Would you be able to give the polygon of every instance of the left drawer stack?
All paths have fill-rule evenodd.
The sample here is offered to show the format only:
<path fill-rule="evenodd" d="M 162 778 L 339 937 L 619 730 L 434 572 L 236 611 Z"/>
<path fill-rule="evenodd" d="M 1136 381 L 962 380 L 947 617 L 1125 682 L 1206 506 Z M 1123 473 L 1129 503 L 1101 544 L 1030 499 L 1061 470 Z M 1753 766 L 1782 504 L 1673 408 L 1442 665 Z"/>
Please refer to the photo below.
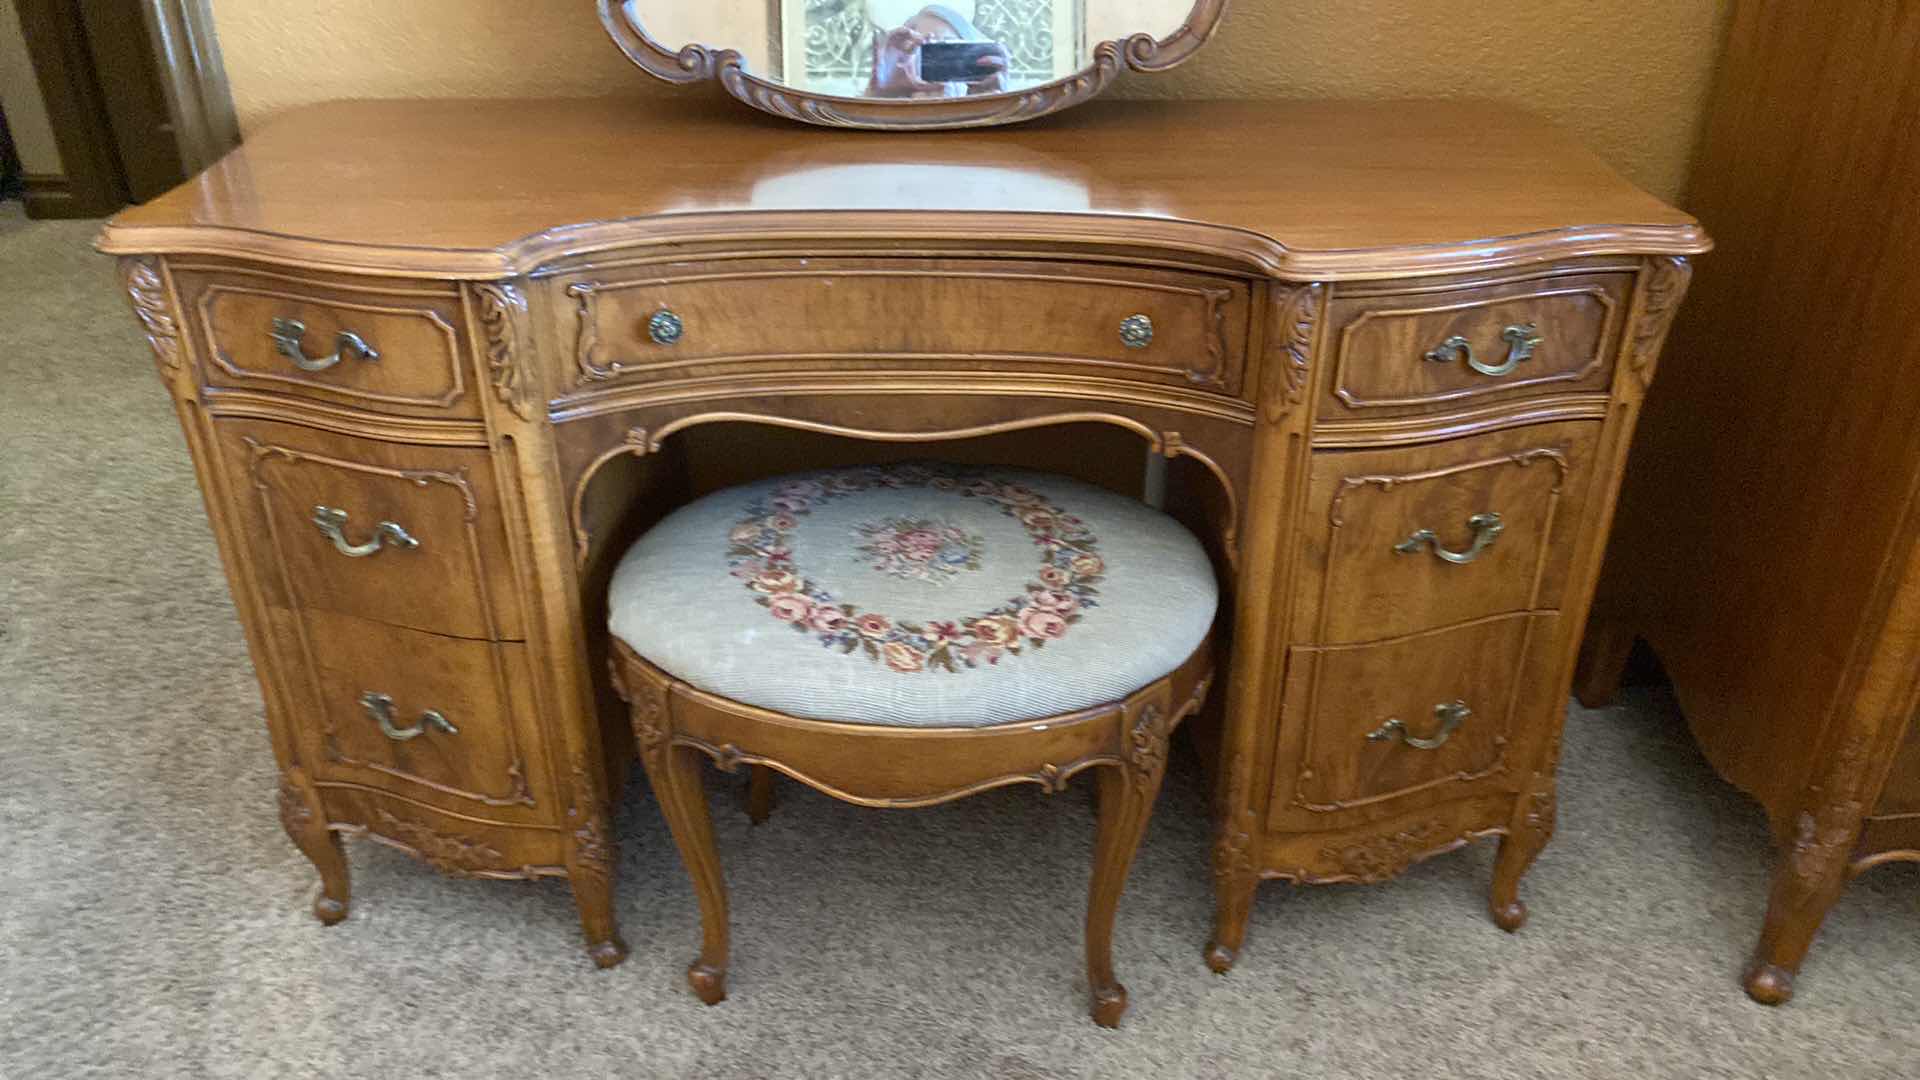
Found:
<path fill-rule="evenodd" d="M 461 288 L 456 283 L 329 276 L 274 268 L 179 260 L 170 266 L 205 422 L 201 469 L 217 518 L 283 760 L 282 809 L 289 833 L 322 871 L 322 920 L 344 917 L 348 892 L 338 835 L 364 833 L 458 875 L 511 878 L 567 876 L 591 895 L 610 872 L 604 860 L 583 859 L 572 830 L 587 820 L 597 834 L 602 812 L 566 809 L 594 786 L 583 777 L 558 776 L 526 641 L 526 603 L 510 537 L 519 515 L 511 470 L 497 472 L 489 443 Z M 608 965 L 623 956 L 609 919 L 580 897 L 596 960 Z M 595 834 L 588 855 L 609 850 Z"/>

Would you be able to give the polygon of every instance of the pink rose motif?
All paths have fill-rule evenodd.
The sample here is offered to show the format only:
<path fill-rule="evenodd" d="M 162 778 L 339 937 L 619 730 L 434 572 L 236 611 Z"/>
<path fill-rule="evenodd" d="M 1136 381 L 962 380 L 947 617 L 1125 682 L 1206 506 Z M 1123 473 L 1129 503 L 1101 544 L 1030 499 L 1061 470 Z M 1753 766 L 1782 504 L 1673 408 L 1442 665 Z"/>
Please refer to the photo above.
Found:
<path fill-rule="evenodd" d="M 991 616 L 974 620 L 968 628 L 977 641 L 985 645 L 994 646 L 1003 646 L 1013 643 L 1019 636 L 1019 625 L 1012 619 L 1005 616 Z"/>
<path fill-rule="evenodd" d="M 1041 568 L 1038 575 L 1042 583 L 1057 587 L 1067 584 L 1071 576 L 1065 571 L 1056 566 L 1048 565 Z"/>
<path fill-rule="evenodd" d="M 784 622 L 800 623 L 807 622 L 813 610 L 813 603 L 804 596 L 796 593 L 786 592 L 774 595 L 768 602 L 769 609 L 774 616 Z"/>
<path fill-rule="evenodd" d="M 1073 558 L 1070 565 L 1074 575 L 1089 576 L 1101 573 L 1104 569 L 1104 561 L 1099 556 L 1090 554 L 1083 554 Z"/>
<path fill-rule="evenodd" d="M 780 569 L 769 569 L 762 572 L 752 583 L 752 587 L 759 591 L 767 593 L 778 593 L 793 592 L 799 588 L 799 578 L 791 571 Z"/>
<path fill-rule="evenodd" d="M 963 635 L 961 630 L 957 623 L 937 621 L 928 624 L 926 637 L 937 643 L 951 642 L 959 640 Z"/>
<path fill-rule="evenodd" d="M 926 656 L 904 642 L 887 642 L 882 649 L 883 657 L 888 667 L 899 672 L 917 672 L 924 669 Z"/>
<path fill-rule="evenodd" d="M 844 629 L 847 623 L 847 618 L 844 612 L 837 608 L 821 605 L 813 608 L 808 621 L 811 628 L 822 633 L 837 633 Z"/>
<path fill-rule="evenodd" d="M 1033 608 L 1055 612 L 1063 615 L 1070 614 L 1079 608 L 1080 604 L 1079 600 L 1071 594 L 1055 590 L 1033 592 L 1030 602 Z"/>
<path fill-rule="evenodd" d="M 1064 635 L 1068 627 L 1066 620 L 1058 612 L 1036 607 L 1029 607 L 1022 614 L 1020 621 L 1021 630 L 1030 638 L 1038 640 L 1057 639 Z"/>
<path fill-rule="evenodd" d="M 864 636 L 875 639 L 884 638 L 892 629 L 892 621 L 885 616 L 875 613 L 870 613 L 859 616 L 855 621 L 855 628 Z"/>

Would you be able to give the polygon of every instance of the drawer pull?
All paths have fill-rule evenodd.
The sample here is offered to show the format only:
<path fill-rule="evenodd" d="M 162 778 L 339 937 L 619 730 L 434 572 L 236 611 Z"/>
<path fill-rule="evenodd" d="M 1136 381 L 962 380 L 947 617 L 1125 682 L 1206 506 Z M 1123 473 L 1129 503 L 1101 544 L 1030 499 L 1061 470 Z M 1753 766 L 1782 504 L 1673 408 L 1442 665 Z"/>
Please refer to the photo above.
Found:
<path fill-rule="evenodd" d="M 318 504 L 312 510 L 312 520 L 321 533 L 327 537 L 341 554 L 355 558 L 373 555 L 389 544 L 404 549 L 414 549 L 420 543 L 400 525 L 389 520 L 377 523 L 369 540 L 359 544 L 350 543 L 343 532 L 349 515 L 347 511 Z"/>
<path fill-rule="evenodd" d="M 360 701 L 368 716 L 377 721 L 384 735 L 395 741 L 407 741 L 426 733 L 430 729 L 454 736 L 459 733 L 457 727 L 437 710 L 427 710 L 422 713 L 419 721 L 409 728 L 397 728 L 393 722 L 393 700 L 389 695 L 368 691 L 361 694 Z"/>
<path fill-rule="evenodd" d="M 1455 335 L 1448 338 L 1424 355 L 1429 362 L 1448 363 L 1464 358 L 1469 368 L 1483 375 L 1498 377 L 1512 372 L 1520 362 L 1530 359 L 1534 351 L 1544 340 L 1536 335 L 1535 323 L 1507 326 L 1502 333 L 1502 339 L 1508 343 L 1508 352 L 1505 362 L 1496 366 L 1486 364 L 1475 357 L 1471 342 L 1463 336 Z"/>
<path fill-rule="evenodd" d="M 1390 719 L 1366 736 L 1367 741 L 1399 741 L 1412 748 L 1420 750 L 1434 750 L 1445 744 L 1466 719 L 1472 715 L 1472 711 L 1464 701 L 1456 701 L 1435 705 L 1433 712 L 1439 723 L 1439 728 L 1433 736 L 1426 738 L 1412 736 L 1402 721 L 1396 718 Z"/>
<path fill-rule="evenodd" d="M 1466 522 L 1475 533 L 1471 544 L 1463 551 L 1451 551 L 1442 546 L 1435 531 L 1431 529 L 1420 529 L 1394 547 L 1397 552 L 1405 554 L 1417 553 L 1424 547 L 1429 547 L 1437 558 L 1453 564 L 1471 563 L 1490 547 L 1505 528 L 1499 513 L 1485 512 L 1473 515 Z"/>
<path fill-rule="evenodd" d="M 272 320 L 271 336 L 277 352 L 292 361 L 296 367 L 309 372 L 324 371 L 337 365 L 350 352 L 367 362 L 379 360 L 379 353 L 359 335 L 351 331 L 341 330 L 336 337 L 336 351 L 328 356 L 313 359 L 304 353 L 302 341 L 306 331 L 305 323 L 295 319 L 277 317 Z"/>
<path fill-rule="evenodd" d="M 1149 316 L 1144 314 L 1133 314 L 1122 320 L 1119 329 L 1119 336 L 1124 346 L 1130 349 L 1142 349 L 1150 346 L 1154 333 L 1153 322 Z"/>
<path fill-rule="evenodd" d="M 648 320 L 647 327 L 648 336 L 654 343 L 662 345 L 673 345 L 680 340 L 684 332 L 684 324 L 680 317 L 670 310 L 662 309 L 653 314 Z"/>

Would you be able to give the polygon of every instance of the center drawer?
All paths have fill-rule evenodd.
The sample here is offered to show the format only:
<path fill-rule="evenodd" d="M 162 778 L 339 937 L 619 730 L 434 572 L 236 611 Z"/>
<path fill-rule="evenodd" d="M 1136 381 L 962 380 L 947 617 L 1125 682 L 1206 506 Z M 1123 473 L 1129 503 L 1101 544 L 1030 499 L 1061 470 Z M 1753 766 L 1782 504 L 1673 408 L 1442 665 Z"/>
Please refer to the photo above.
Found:
<path fill-rule="evenodd" d="M 747 370 L 847 369 L 925 359 L 931 366 L 1016 371 L 1054 371 L 1161 382 L 1241 395 L 1250 304 L 1248 284 L 1237 279 L 1197 273 L 1115 265 L 1012 260 L 797 258 L 658 263 L 569 275 L 556 283 L 574 356 L 574 383 L 583 386 L 610 379 L 676 379 Z"/>

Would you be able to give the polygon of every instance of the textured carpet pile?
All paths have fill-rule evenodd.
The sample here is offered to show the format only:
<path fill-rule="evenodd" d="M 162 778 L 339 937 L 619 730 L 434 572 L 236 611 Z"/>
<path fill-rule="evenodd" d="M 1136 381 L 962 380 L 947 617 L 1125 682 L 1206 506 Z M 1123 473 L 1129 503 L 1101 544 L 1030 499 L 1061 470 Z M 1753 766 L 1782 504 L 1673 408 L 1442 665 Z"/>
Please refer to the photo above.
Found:
<path fill-rule="evenodd" d="M 1086 1019 L 1080 933 L 1094 824 L 1088 792 L 1002 791 L 930 811 L 883 813 L 843 805 L 785 783 L 771 824 L 750 829 L 728 778 L 713 779 L 716 821 L 735 906 L 731 1000 L 703 1008 L 681 982 L 698 935 L 695 902 L 644 780 L 632 784 L 618 810 L 620 920 L 633 954 L 622 968 L 596 972 L 584 956 L 566 886 L 451 880 L 377 844 L 352 844 L 353 916 L 328 930 L 307 913 L 316 875 L 280 832 L 262 707 L 181 436 L 107 259 L 89 252 L 93 223 L 32 223 L 0 211 L 0 1077 L 797 1077 L 1915 1077 L 1920 1067 L 1920 871 L 1881 868 L 1857 881 L 1829 917 L 1790 1005 L 1773 1011 L 1748 1002 L 1735 980 L 1763 913 L 1771 855 L 1758 809 L 1711 774 L 1664 695 L 1640 689 L 1607 711 L 1572 710 L 1566 735 L 1559 834 L 1523 885 L 1533 918 L 1518 936 L 1497 931 L 1484 912 L 1491 843 L 1430 861 L 1381 887 L 1262 888 L 1240 967 L 1222 979 L 1200 961 L 1212 914 L 1203 792 L 1190 754 L 1178 754 L 1121 909 L 1115 955 L 1134 1002 L 1122 1031 L 1100 1031 Z"/>

